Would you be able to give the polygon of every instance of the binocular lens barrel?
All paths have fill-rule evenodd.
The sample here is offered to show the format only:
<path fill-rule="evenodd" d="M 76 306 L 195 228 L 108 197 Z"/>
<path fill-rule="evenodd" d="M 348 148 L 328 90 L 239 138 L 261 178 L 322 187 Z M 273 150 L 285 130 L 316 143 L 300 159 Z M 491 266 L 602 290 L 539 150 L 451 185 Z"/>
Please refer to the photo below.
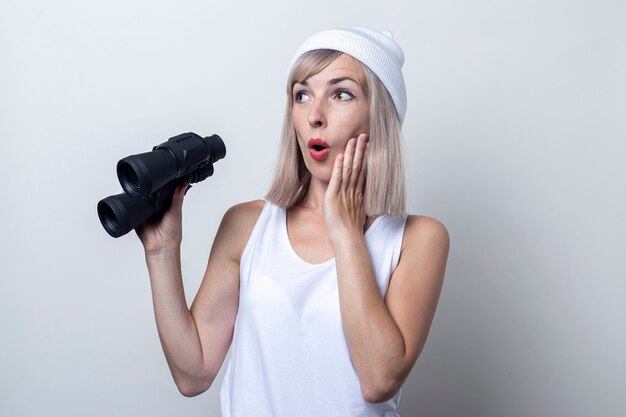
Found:
<path fill-rule="evenodd" d="M 109 204 L 103 200 L 99 202 L 97 209 L 98 213 L 101 223 L 109 235 L 113 237 L 119 237 L 123 235 L 122 230 L 120 226 L 120 217 L 115 211 L 110 204 Z"/>
<path fill-rule="evenodd" d="M 217 134 L 204 138 L 193 133 L 186 133 L 171 138 L 166 142 L 155 147 L 153 151 L 129 156 L 119 161 L 117 167 L 117 173 L 120 184 L 128 195 L 138 198 L 146 197 L 175 178 L 179 178 L 191 172 L 196 168 L 206 164 L 212 164 L 226 155 L 226 148 L 221 138 Z"/>
<path fill-rule="evenodd" d="M 97 207 L 98 215 L 103 226 L 109 235 L 116 238 L 126 234 L 155 214 L 155 207 L 146 199 L 138 199 L 122 193 L 117 195 L 110 196 L 100 201 Z"/>
<path fill-rule="evenodd" d="M 98 203 L 97 210 L 101 223 L 109 235 L 116 238 L 128 233 L 131 229 L 128 223 L 127 211 L 123 202 L 123 194 L 119 194 L 119 195 L 107 197 Z"/>
<path fill-rule="evenodd" d="M 211 150 L 211 157 L 209 162 L 212 164 L 224 158 L 226 154 L 226 148 L 224 143 L 222 139 L 217 135 L 212 135 L 212 136 L 205 138 Z"/>
<path fill-rule="evenodd" d="M 145 197 L 176 177 L 177 173 L 177 161 L 167 149 L 161 149 L 140 154 L 129 156 L 119 161 L 117 167 L 117 173 L 120 184 L 126 193 L 130 196 L 137 198 Z"/>
<path fill-rule="evenodd" d="M 120 183 L 125 192 L 130 195 L 135 196 L 140 195 L 141 185 L 139 181 L 140 176 L 138 175 L 136 171 L 130 163 L 126 161 L 120 161 L 118 168 L 119 175 L 118 175 Z"/>

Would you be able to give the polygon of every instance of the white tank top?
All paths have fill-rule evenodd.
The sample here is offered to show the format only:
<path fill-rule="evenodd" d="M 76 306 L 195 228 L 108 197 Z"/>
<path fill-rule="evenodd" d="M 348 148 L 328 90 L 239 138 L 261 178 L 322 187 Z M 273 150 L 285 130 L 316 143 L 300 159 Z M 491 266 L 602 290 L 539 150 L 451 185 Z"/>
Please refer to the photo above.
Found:
<path fill-rule="evenodd" d="M 286 210 L 267 201 L 242 254 L 240 270 L 240 295 L 230 359 L 221 390 L 221 408 L 223 417 L 398 417 L 397 410 L 400 393 L 385 403 L 371 404 L 363 399 L 357 375 L 352 364 L 341 321 L 335 259 L 318 264 L 310 264 L 299 257 L 292 247 L 287 234 Z M 382 216 L 376 219 L 366 231 L 365 238 L 371 257 L 379 289 L 382 296 L 386 294 L 390 276 L 398 263 L 406 218 Z"/>

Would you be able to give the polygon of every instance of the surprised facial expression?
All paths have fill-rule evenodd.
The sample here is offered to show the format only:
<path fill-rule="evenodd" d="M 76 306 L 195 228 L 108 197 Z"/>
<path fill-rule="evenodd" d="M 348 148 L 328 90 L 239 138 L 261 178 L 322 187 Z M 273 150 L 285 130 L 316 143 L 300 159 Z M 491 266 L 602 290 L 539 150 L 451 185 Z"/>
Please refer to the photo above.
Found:
<path fill-rule="evenodd" d="M 292 116 L 299 146 L 306 165 L 313 177 L 325 182 L 329 181 L 334 161 L 338 154 L 343 153 L 348 140 L 356 137 L 361 133 L 369 134 L 369 103 L 364 69 L 360 63 L 348 55 L 342 54 L 323 70 L 305 80 L 296 80 L 292 90 L 294 100 Z"/>

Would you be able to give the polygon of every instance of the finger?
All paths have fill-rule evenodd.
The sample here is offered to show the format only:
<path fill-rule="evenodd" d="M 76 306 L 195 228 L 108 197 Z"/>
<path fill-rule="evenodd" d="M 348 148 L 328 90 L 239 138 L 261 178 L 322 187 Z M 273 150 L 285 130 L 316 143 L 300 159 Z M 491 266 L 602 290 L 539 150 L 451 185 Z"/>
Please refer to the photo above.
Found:
<path fill-rule="evenodd" d="M 350 184 L 350 181 L 352 173 L 352 163 L 354 156 L 356 139 L 352 137 L 348 142 L 345 149 L 345 154 L 343 163 L 342 176 L 342 180 L 341 189 L 346 190 Z"/>
<path fill-rule="evenodd" d="M 182 208 L 184 197 L 188 189 L 192 186 L 186 182 L 182 182 L 184 183 L 179 184 L 175 190 L 172 199 L 172 206 L 176 208 L 177 210 L 182 209 Z"/>
<path fill-rule="evenodd" d="M 338 194 L 341 188 L 342 178 L 342 172 L 344 156 L 343 154 L 339 154 L 335 159 L 328 188 L 326 193 L 330 195 L 334 195 Z"/>
<path fill-rule="evenodd" d="M 183 182 L 177 186 L 174 193 L 174 198 L 178 199 L 182 199 L 186 194 L 187 190 L 192 187 L 191 186 L 188 182 Z"/>
<path fill-rule="evenodd" d="M 352 173 L 349 184 L 350 188 L 356 187 L 359 180 L 363 164 L 363 157 L 365 150 L 367 142 L 367 136 L 364 134 L 360 134 L 357 139 L 356 144 L 355 151 L 352 163 Z"/>
<path fill-rule="evenodd" d="M 362 162 L 362 166 L 359 173 L 358 180 L 356 185 L 356 189 L 359 190 L 364 191 L 365 186 L 365 182 L 367 174 L 367 150 L 369 145 L 370 144 L 366 143 L 363 152 Z"/>

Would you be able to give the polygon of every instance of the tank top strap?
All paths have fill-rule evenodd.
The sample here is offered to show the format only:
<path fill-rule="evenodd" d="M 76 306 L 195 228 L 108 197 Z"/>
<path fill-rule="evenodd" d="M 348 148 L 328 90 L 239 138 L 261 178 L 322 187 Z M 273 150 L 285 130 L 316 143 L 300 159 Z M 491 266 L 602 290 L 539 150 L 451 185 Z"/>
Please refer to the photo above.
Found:
<path fill-rule="evenodd" d="M 249 238 L 247 243 L 243 250 L 241 258 L 243 264 L 243 261 L 247 256 L 252 249 L 259 235 L 262 231 L 261 230 L 267 227 L 267 224 L 271 215 L 272 207 L 273 205 L 267 201 L 265 201 L 262 211 L 258 218 Z"/>
<path fill-rule="evenodd" d="M 268 201 L 265 201 L 262 211 L 253 229 L 246 245 L 242 253 L 240 263 L 240 274 L 241 284 L 246 284 L 251 271 L 255 254 L 266 249 L 269 242 L 275 241 L 278 230 L 279 232 L 280 216 L 280 212 L 281 208 Z"/>
<path fill-rule="evenodd" d="M 397 266 L 402 249 L 402 245 L 407 216 L 395 216 L 383 215 L 375 220 L 374 222 L 366 232 L 365 237 L 367 247 L 369 251 L 380 292 L 383 297 L 385 296 L 391 277 Z"/>

